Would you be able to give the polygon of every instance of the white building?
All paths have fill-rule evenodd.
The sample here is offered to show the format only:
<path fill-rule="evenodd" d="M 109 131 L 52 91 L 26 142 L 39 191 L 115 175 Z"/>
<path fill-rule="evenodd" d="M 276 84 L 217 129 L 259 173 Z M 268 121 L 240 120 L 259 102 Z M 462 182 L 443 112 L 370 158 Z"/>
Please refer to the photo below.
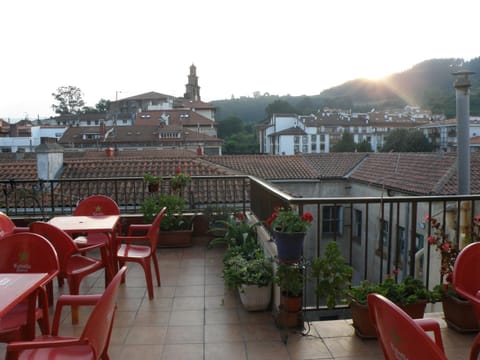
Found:
<path fill-rule="evenodd" d="M 61 138 L 67 127 L 39 126 L 31 126 L 30 136 L 14 136 L 0 137 L 0 152 L 35 152 L 35 147 L 41 144 L 41 138 L 55 138 L 58 140 Z"/>

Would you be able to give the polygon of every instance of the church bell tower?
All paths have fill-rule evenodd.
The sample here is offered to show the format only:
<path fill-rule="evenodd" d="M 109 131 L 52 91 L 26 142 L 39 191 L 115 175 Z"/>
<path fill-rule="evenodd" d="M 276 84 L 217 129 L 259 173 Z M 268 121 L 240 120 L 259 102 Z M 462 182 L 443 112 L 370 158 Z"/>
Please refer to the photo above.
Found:
<path fill-rule="evenodd" d="M 200 88 L 198 84 L 198 77 L 196 74 L 196 68 L 194 64 L 193 63 L 190 67 L 190 73 L 188 76 L 188 82 L 186 85 L 186 93 L 184 94 L 184 98 L 187 99 L 194 101 L 199 101 L 201 100 L 200 95 Z"/>

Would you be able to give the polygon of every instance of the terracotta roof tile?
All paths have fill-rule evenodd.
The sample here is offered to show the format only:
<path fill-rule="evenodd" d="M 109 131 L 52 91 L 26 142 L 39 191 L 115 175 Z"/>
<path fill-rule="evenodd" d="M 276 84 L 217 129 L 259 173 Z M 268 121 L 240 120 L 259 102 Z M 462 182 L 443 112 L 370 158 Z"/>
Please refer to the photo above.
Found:
<path fill-rule="evenodd" d="M 342 178 L 348 175 L 348 173 L 354 169 L 367 155 L 366 153 L 324 153 L 320 154 L 300 154 L 316 173 L 318 178 Z"/>
<path fill-rule="evenodd" d="M 448 175 L 455 161 L 455 154 L 451 153 L 446 154 L 442 153 L 373 153 L 368 155 L 355 171 L 351 174 L 351 179 L 375 185 L 416 194 L 425 194 L 436 193 L 437 191 L 444 192 L 436 186 Z"/>
<path fill-rule="evenodd" d="M 207 175 L 221 175 L 246 174 L 269 180 L 303 180 L 342 178 L 348 177 L 352 181 L 414 194 L 456 194 L 456 178 L 455 153 L 371 153 L 367 154 L 355 153 L 307 154 L 293 156 L 263 155 L 198 156 L 191 151 L 181 150 L 152 150 L 139 151 L 120 151 L 115 157 L 107 158 L 104 151 L 76 152 L 65 152 L 63 178 L 130 177 L 141 177 L 146 171 L 163 176 L 173 176 L 177 167 L 192 176 Z M 0 179 L 5 180 L 37 179 L 35 154 L 23 154 L 25 160 L 17 160 L 5 154 L 0 157 Z M 471 193 L 480 193 L 480 153 L 471 153 Z"/>
<path fill-rule="evenodd" d="M 269 180 L 278 179 L 315 179 L 316 175 L 309 166 L 305 163 L 301 157 L 297 156 L 265 155 L 228 155 L 226 156 L 209 156 L 205 159 L 216 164 L 221 165 L 234 170 L 242 174 L 246 174 Z"/>

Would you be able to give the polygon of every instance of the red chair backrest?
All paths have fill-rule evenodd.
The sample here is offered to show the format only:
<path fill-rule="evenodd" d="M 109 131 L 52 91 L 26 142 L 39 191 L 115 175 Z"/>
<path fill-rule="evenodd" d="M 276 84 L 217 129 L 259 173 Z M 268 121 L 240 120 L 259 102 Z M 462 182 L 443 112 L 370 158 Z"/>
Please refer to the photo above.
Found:
<path fill-rule="evenodd" d="M 7 215 L 2 212 L 0 212 L 0 238 L 13 232 L 15 228 L 15 224 L 14 223 Z"/>
<path fill-rule="evenodd" d="M 77 206 L 73 212 L 73 216 L 90 216 L 113 215 L 120 215 L 120 209 L 117 203 L 111 198 L 107 196 L 103 195 L 92 195 L 80 201 Z"/>
<path fill-rule="evenodd" d="M 55 276 L 59 269 L 59 261 L 54 247 L 43 236 L 28 232 L 21 232 L 23 233 L 9 234 L 0 239 L 0 272 L 9 273 L 41 273 L 45 272 Z"/>
<path fill-rule="evenodd" d="M 375 325 L 378 338 L 380 342 L 386 359 L 407 359 L 412 360 L 419 359 L 446 359 L 445 355 L 428 334 L 417 324 L 398 306 L 383 296 L 378 294 L 373 293 L 368 295 L 368 303 L 369 311 L 372 321 Z"/>
<path fill-rule="evenodd" d="M 471 243 L 461 250 L 455 262 L 453 274 L 453 285 L 456 291 L 468 298 L 471 297 L 475 297 L 478 290 L 480 290 L 480 243 Z"/>
<path fill-rule="evenodd" d="M 47 239 L 53 246 L 56 250 L 60 266 L 61 273 L 65 273 L 65 267 L 69 259 L 74 253 L 78 252 L 78 248 L 71 237 L 65 232 L 59 228 L 51 224 L 44 222 L 39 221 L 30 224 L 30 231 L 37 234 L 41 235 Z"/>
<path fill-rule="evenodd" d="M 478 319 L 480 319 L 480 302 L 477 293 L 480 289 L 480 242 L 476 242 L 468 245 L 460 251 L 455 262 L 453 274 L 453 287 L 457 292 L 469 300 L 472 305 Z"/>
<path fill-rule="evenodd" d="M 119 287 L 122 277 L 128 268 L 124 265 L 113 278 L 92 311 L 92 312 L 88 319 L 80 339 L 86 339 L 93 347 L 97 359 L 104 352 L 105 348 L 109 341 L 115 313 Z"/>
<path fill-rule="evenodd" d="M 160 232 L 160 228 L 161 222 L 166 210 L 166 207 L 163 207 L 159 213 L 158 213 L 148 231 L 146 235 L 147 238 L 149 239 L 150 243 L 152 249 L 156 249 L 159 237 Z"/>

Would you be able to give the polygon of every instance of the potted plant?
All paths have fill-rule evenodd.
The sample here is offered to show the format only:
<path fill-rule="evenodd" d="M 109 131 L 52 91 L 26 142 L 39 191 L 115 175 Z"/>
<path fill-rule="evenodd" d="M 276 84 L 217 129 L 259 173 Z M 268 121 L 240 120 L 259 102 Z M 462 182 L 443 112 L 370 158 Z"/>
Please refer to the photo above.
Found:
<path fill-rule="evenodd" d="M 298 264 L 279 263 L 275 273 L 274 282 L 280 289 L 280 302 L 276 319 L 278 327 L 299 327 L 303 322 L 302 312 L 303 302 L 303 294 L 305 278 L 304 275 L 304 267 Z"/>
<path fill-rule="evenodd" d="M 177 247 L 192 246 L 192 231 L 189 220 L 188 222 L 183 213 L 185 206 L 185 200 L 178 195 L 156 194 L 147 198 L 142 202 L 141 207 L 144 217 L 144 221 L 150 224 L 163 207 L 167 208 L 161 223 L 160 230 L 161 228 L 159 239 L 158 246 L 169 247 Z"/>
<path fill-rule="evenodd" d="M 313 217 L 311 213 L 307 212 L 300 214 L 292 209 L 288 209 L 281 207 L 276 207 L 270 217 L 265 222 L 266 226 L 272 230 L 276 245 L 277 245 L 278 257 L 280 261 L 289 262 L 293 262 L 297 261 L 301 258 L 303 251 L 303 244 L 305 235 L 313 220 Z"/>
<path fill-rule="evenodd" d="M 233 208 L 231 208 L 225 205 L 226 206 L 207 206 L 203 212 L 208 218 L 209 228 L 208 233 L 215 238 L 219 238 L 224 236 L 227 229 L 225 223 L 228 219 L 230 215 L 235 213 Z"/>
<path fill-rule="evenodd" d="M 341 255 L 337 242 L 332 241 L 327 244 L 323 255 L 313 260 L 311 264 L 311 277 L 316 279 L 316 284 L 315 291 L 318 298 L 324 298 L 327 308 L 331 309 L 335 307 L 338 302 L 345 303 L 347 302 L 346 296 L 350 283 L 353 271 L 352 267 L 345 263 L 344 259 Z"/>
<path fill-rule="evenodd" d="M 478 321 L 473 308 L 469 301 L 458 294 L 453 287 L 452 282 L 453 271 L 456 259 L 460 250 L 457 244 L 450 240 L 444 228 L 439 221 L 432 217 L 426 216 L 425 221 L 430 224 L 430 234 L 427 239 L 428 243 L 432 246 L 435 246 L 435 250 L 440 253 L 441 259 L 440 272 L 441 278 L 446 282 L 435 286 L 435 290 L 441 300 L 444 313 L 444 317 L 448 327 L 460 332 L 478 332 L 480 328 Z M 467 239 L 466 243 L 479 240 L 479 235 L 480 215 L 474 217 L 474 228 L 470 238 Z"/>
<path fill-rule="evenodd" d="M 377 293 L 382 295 L 394 302 L 399 306 L 413 318 L 422 318 L 424 313 L 427 302 L 436 302 L 438 299 L 436 291 L 429 291 L 421 281 L 410 276 L 405 277 L 402 281 L 398 282 L 394 277 L 388 275 L 384 281 L 379 284 L 374 284 L 366 280 L 362 281 L 359 285 L 351 287 L 347 292 L 351 313 L 354 328 L 357 335 L 363 338 L 376 338 L 375 330 L 370 320 L 367 302 L 367 295 L 371 293 Z M 398 275 L 398 270 L 393 270 L 395 277 Z"/>
<path fill-rule="evenodd" d="M 243 306 L 247 311 L 258 311 L 265 310 L 269 306 L 271 299 L 271 287 L 273 275 L 273 268 L 271 259 L 265 257 L 262 249 L 258 248 L 256 251 L 248 256 L 240 252 L 237 254 L 229 257 L 225 260 L 223 274 L 226 286 L 232 289 L 237 289 Z"/>
<path fill-rule="evenodd" d="M 144 174 L 143 178 L 145 183 L 147 184 L 148 190 L 150 193 L 157 192 L 158 192 L 160 183 L 162 180 L 163 179 L 159 176 L 155 176 L 148 172 Z"/>
<path fill-rule="evenodd" d="M 171 187 L 174 193 L 181 194 L 183 190 L 191 181 L 191 177 L 187 174 L 182 172 L 180 168 L 178 167 L 177 166 L 175 176 L 174 176 L 169 180 L 170 184 Z"/>
<path fill-rule="evenodd" d="M 256 231 L 257 223 L 249 224 L 244 217 L 237 216 L 237 217 L 226 222 L 227 230 L 225 236 L 220 238 L 214 239 L 209 245 L 210 247 L 226 243 L 227 247 L 224 257 L 224 265 L 223 276 L 226 286 L 231 289 L 238 289 L 242 304 L 246 310 L 251 311 L 265 310 L 269 306 L 271 298 L 271 285 L 273 278 L 273 266 L 270 258 L 266 258 L 262 249 L 257 240 L 257 233 Z"/>

